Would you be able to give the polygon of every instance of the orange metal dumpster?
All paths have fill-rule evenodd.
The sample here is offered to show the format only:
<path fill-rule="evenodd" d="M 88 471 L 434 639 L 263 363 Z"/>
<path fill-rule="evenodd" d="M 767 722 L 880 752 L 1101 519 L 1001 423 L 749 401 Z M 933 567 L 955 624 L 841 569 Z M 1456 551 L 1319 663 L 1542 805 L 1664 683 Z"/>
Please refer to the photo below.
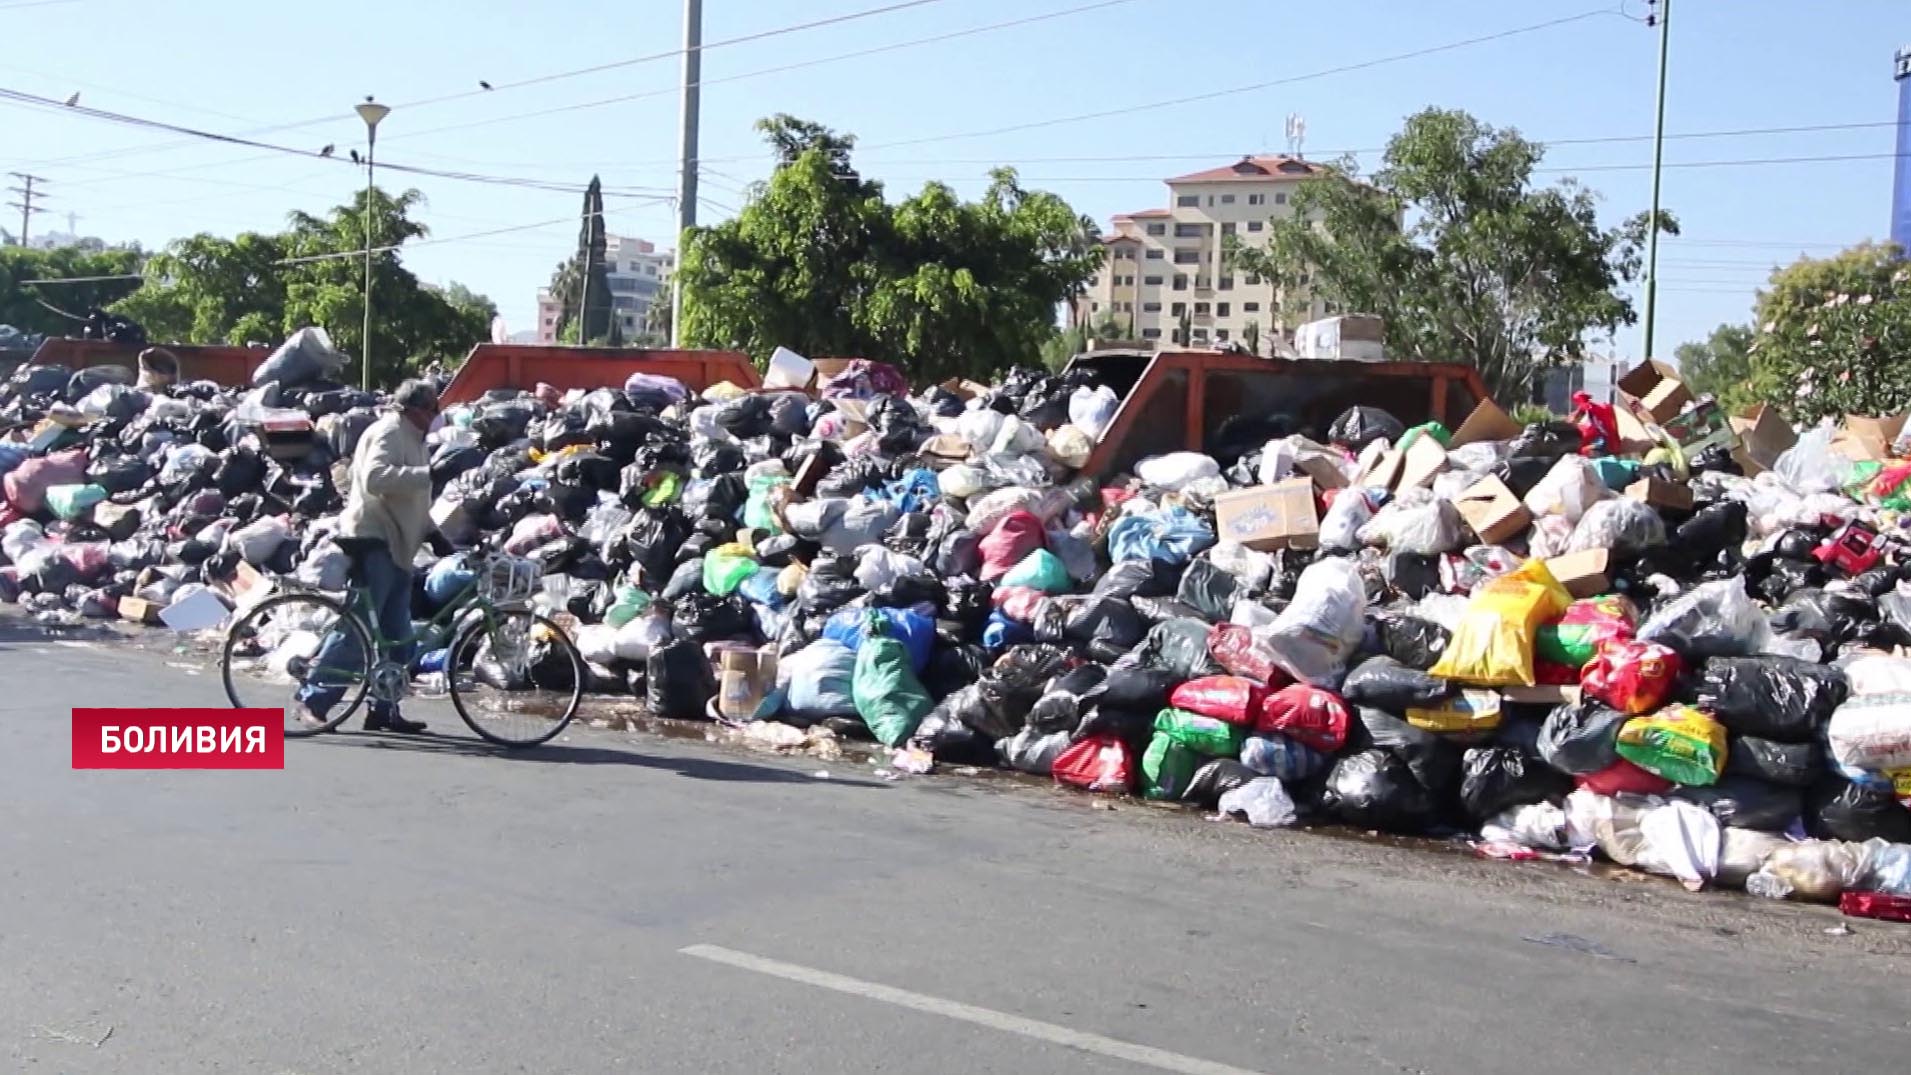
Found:
<path fill-rule="evenodd" d="M 272 353 L 270 349 L 220 345 L 166 345 L 156 345 L 179 358 L 181 381 L 208 380 L 224 386 L 248 386 L 253 371 Z M 42 365 L 63 365 L 74 370 L 104 365 L 118 365 L 137 370 L 137 357 L 145 347 L 100 340 L 49 338 L 36 351 L 31 361 Z"/>
<path fill-rule="evenodd" d="M 444 404 L 467 402 L 497 388 L 530 389 L 541 381 L 561 390 L 621 386 L 631 373 L 642 372 L 676 378 L 696 393 L 725 380 L 747 390 L 760 387 L 761 377 L 746 355 L 723 351 L 692 351 L 531 345 L 481 344 L 474 348 L 441 396 Z"/>

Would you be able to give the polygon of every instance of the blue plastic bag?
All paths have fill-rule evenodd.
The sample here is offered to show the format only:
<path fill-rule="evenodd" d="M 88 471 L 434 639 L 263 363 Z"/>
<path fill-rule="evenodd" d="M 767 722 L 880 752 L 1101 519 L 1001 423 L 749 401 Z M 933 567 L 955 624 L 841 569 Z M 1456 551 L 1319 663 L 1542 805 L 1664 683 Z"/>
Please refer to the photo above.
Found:
<path fill-rule="evenodd" d="M 12 444 L 0 444 L 0 475 L 4 475 L 17 467 L 29 457 L 29 451 L 23 446 Z"/>
<path fill-rule="evenodd" d="M 935 624 L 933 619 L 909 609 L 885 607 L 875 610 L 889 621 L 891 636 L 901 641 L 909 653 L 912 669 L 919 674 L 927 668 L 932 656 L 935 639 Z M 841 643 L 853 652 L 860 650 L 864 640 L 863 617 L 868 610 L 849 606 L 840 610 L 829 618 L 824 627 L 823 637 Z"/>
<path fill-rule="evenodd" d="M 990 614 L 982 635 L 982 645 L 987 651 L 998 651 L 1018 644 L 1035 641 L 1033 628 L 1012 620 L 999 610 Z"/>
<path fill-rule="evenodd" d="M 1159 560 L 1173 564 L 1186 564 L 1198 553 L 1215 544 L 1215 534 L 1200 518 L 1179 506 L 1128 515 L 1115 522 L 1108 535 L 1108 546 L 1114 562 Z"/>
<path fill-rule="evenodd" d="M 857 712 L 853 698 L 853 677 L 856 663 L 855 652 L 839 643 L 824 638 L 783 659 L 779 667 L 779 678 L 786 692 L 784 705 L 789 711 L 814 719 L 853 715 Z"/>
<path fill-rule="evenodd" d="M 916 468 L 905 473 L 900 479 L 888 483 L 885 490 L 887 498 L 897 506 L 898 510 L 905 514 L 930 510 L 938 504 L 940 499 L 940 489 L 937 473 L 925 468 Z"/>
<path fill-rule="evenodd" d="M 760 566 L 753 574 L 741 582 L 736 591 L 755 604 L 768 606 L 772 608 L 782 608 L 789 600 L 777 589 L 777 581 L 780 575 L 780 569 Z"/>
<path fill-rule="evenodd" d="M 431 566 L 426 575 L 424 589 L 433 610 L 441 608 L 459 595 L 475 577 L 475 572 L 468 567 L 463 554 L 455 554 L 439 560 Z"/>
<path fill-rule="evenodd" d="M 1331 759 L 1326 755 L 1283 735 L 1254 736 L 1246 740 L 1239 755 L 1243 765 L 1261 775 L 1274 777 L 1286 782 L 1304 781 L 1325 769 Z"/>

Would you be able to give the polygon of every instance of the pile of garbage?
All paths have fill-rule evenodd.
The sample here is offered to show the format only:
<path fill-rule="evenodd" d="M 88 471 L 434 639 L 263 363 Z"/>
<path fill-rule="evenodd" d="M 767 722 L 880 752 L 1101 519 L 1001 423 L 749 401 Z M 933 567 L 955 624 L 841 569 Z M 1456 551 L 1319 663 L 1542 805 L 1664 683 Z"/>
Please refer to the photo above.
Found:
<path fill-rule="evenodd" d="M 1571 860 L 1591 855 L 1685 881 L 1897 914 L 1911 884 L 1911 575 L 1898 517 L 1911 503 L 1911 465 L 1847 427 L 1808 430 L 1783 452 L 1760 451 L 1770 415 L 1735 430 L 1709 401 L 1629 392 L 1618 409 L 1581 398 L 1571 419 L 1518 427 L 1489 402 L 1456 431 L 1355 407 L 1321 430 L 1279 415 L 1233 422 L 1202 451 L 1149 456 L 1120 476 L 1082 472 L 1122 401 L 1089 373 L 1012 372 L 998 384 L 951 383 L 914 393 L 893 367 L 859 361 L 813 390 L 692 389 L 652 373 L 591 391 L 501 390 L 449 410 L 430 440 L 441 548 L 421 551 L 414 611 L 425 615 L 469 577 L 464 552 L 492 534 L 545 571 L 540 604 L 572 628 L 596 693 L 641 695 L 654 716 L 825 728 L 893 750 L 897 768 L 997 764 L 1087 790 L 1193 804 L 1265 826 L 1317 823 L 1469 839 L 1483 855 Z M 141 618 L 256 601 L 278 575 L 342 589 L 348 562 L 333 541 L 343 467 L 382 398 L 331 382 L 340 362 L 325 340 L 304 333 L 276 352 L 245 391 L 103 369 L 22 368 L 5 387 L 0 595 L 42 616 Z"/>

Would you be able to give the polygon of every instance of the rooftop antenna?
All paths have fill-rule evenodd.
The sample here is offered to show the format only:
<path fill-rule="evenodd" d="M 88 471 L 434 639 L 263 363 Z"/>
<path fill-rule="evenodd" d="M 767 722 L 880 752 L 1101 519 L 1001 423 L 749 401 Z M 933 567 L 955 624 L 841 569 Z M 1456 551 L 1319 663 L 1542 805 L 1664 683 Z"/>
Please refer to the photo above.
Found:
<path fill-rule="evenodd" d="M 1288 155 L 1297 159 L 1302 158 L 1306 131 L 1306 120 L 1299 112 L 1293 112 L 1286 117 L 1285 132 Z"/>

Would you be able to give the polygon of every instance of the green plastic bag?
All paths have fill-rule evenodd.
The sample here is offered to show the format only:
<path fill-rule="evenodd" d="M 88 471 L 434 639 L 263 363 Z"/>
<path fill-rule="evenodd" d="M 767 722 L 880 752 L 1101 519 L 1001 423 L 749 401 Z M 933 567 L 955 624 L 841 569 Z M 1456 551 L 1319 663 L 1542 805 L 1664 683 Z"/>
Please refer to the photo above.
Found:
<path fill-rule="evenodd" d="M 1396 450 L 1404 451 L 1411 447 L 1421 435 L 1432 436 L 1443 448 L 1451 442 L 1452 434 L 1441 422 L 1433 421 L 1408 429 L 1402 436 Z"/>
<path fill-rule="evenodd" d="M 1152 737 L 1142 760 L 1144 797 L 1153 800 L 1176 800 L 1190 783 L 1200 758 L 1193 751 L 1166 734 L 1157 733 Z"/>
<path fill-rule="evenodd" d="M 706 555 L 703 561 L 703 582 L 705 590 L 718 597 L 728 596 L 756 572 L 759 566 L 747 546 L 731 543 L 719 547 Z"/>
<path fill-rule="evenodd" d="M 53 486 L 47 489 L 44 497 L 47 507 L 61 520 L 72 521 L 82 516 L 94 506 L 107 498 L 107 491 L 101 486 L 90 484 L 69 484 Z"/>
<path fill-rule="evenodd" d="M 652 600 L 650 595 L 638 587 L 625 583 L 617 586 L 614 591 L 614 602 L 605 614 L 605 623 L 613 627 L 621 627 L 637 617 L 649 606 Z"/>
<path fill-rule="evenodd" d="M 857 652 L 851 686 L 852 699 L 858 714 L 877 739 L 886 746 L 897 747 L 906 742 L 935 704 L 913 672 L 908 650 L 902 641 L 890 635 L 888 621 L 879 614 L 870 612 L 864 623 L 864 640 Z"/>
<path fill-rule="evenodd" d="M 642 496 L 641 501 L 645 507 L 654 508 L 674 503 L 681 494 L 684 482 L 684 476 L 678 472 L 665 470 L 657 474 Z"/>
<path fill-rule="evenodd" d="M 1003 587 L 1027 587 L 1050 595 L 1066 593 L 1073 587 L 1067 570 L 1060 558 L 1045 549 L 1037 549 L 1029 554 L 1012 568 L 1001 579 L 999 585 Z"/>
<path fill-rule="evenodd" d="M 1197 754 L 1212 757 L 1233 757 L 1238 755 L 1248 735 L 1248 730 L 1215 718 L 1196 714 L 1172 708 L 1165 708 L 1157 716 L 1153 727 L 1158 736 L 1166 736 Z"/>
<path fill-rule="evenodd" d="M 760 475 L 749 479 L 748 486 L 749 491 L 744 508 L 743 523 L 748 528 L 766 530 L 773 534 L 780 534 L 784 531 L 771 508 L 771 497 L 775 490 L 791 483 L 791 478 L 781 475 Z"/>

